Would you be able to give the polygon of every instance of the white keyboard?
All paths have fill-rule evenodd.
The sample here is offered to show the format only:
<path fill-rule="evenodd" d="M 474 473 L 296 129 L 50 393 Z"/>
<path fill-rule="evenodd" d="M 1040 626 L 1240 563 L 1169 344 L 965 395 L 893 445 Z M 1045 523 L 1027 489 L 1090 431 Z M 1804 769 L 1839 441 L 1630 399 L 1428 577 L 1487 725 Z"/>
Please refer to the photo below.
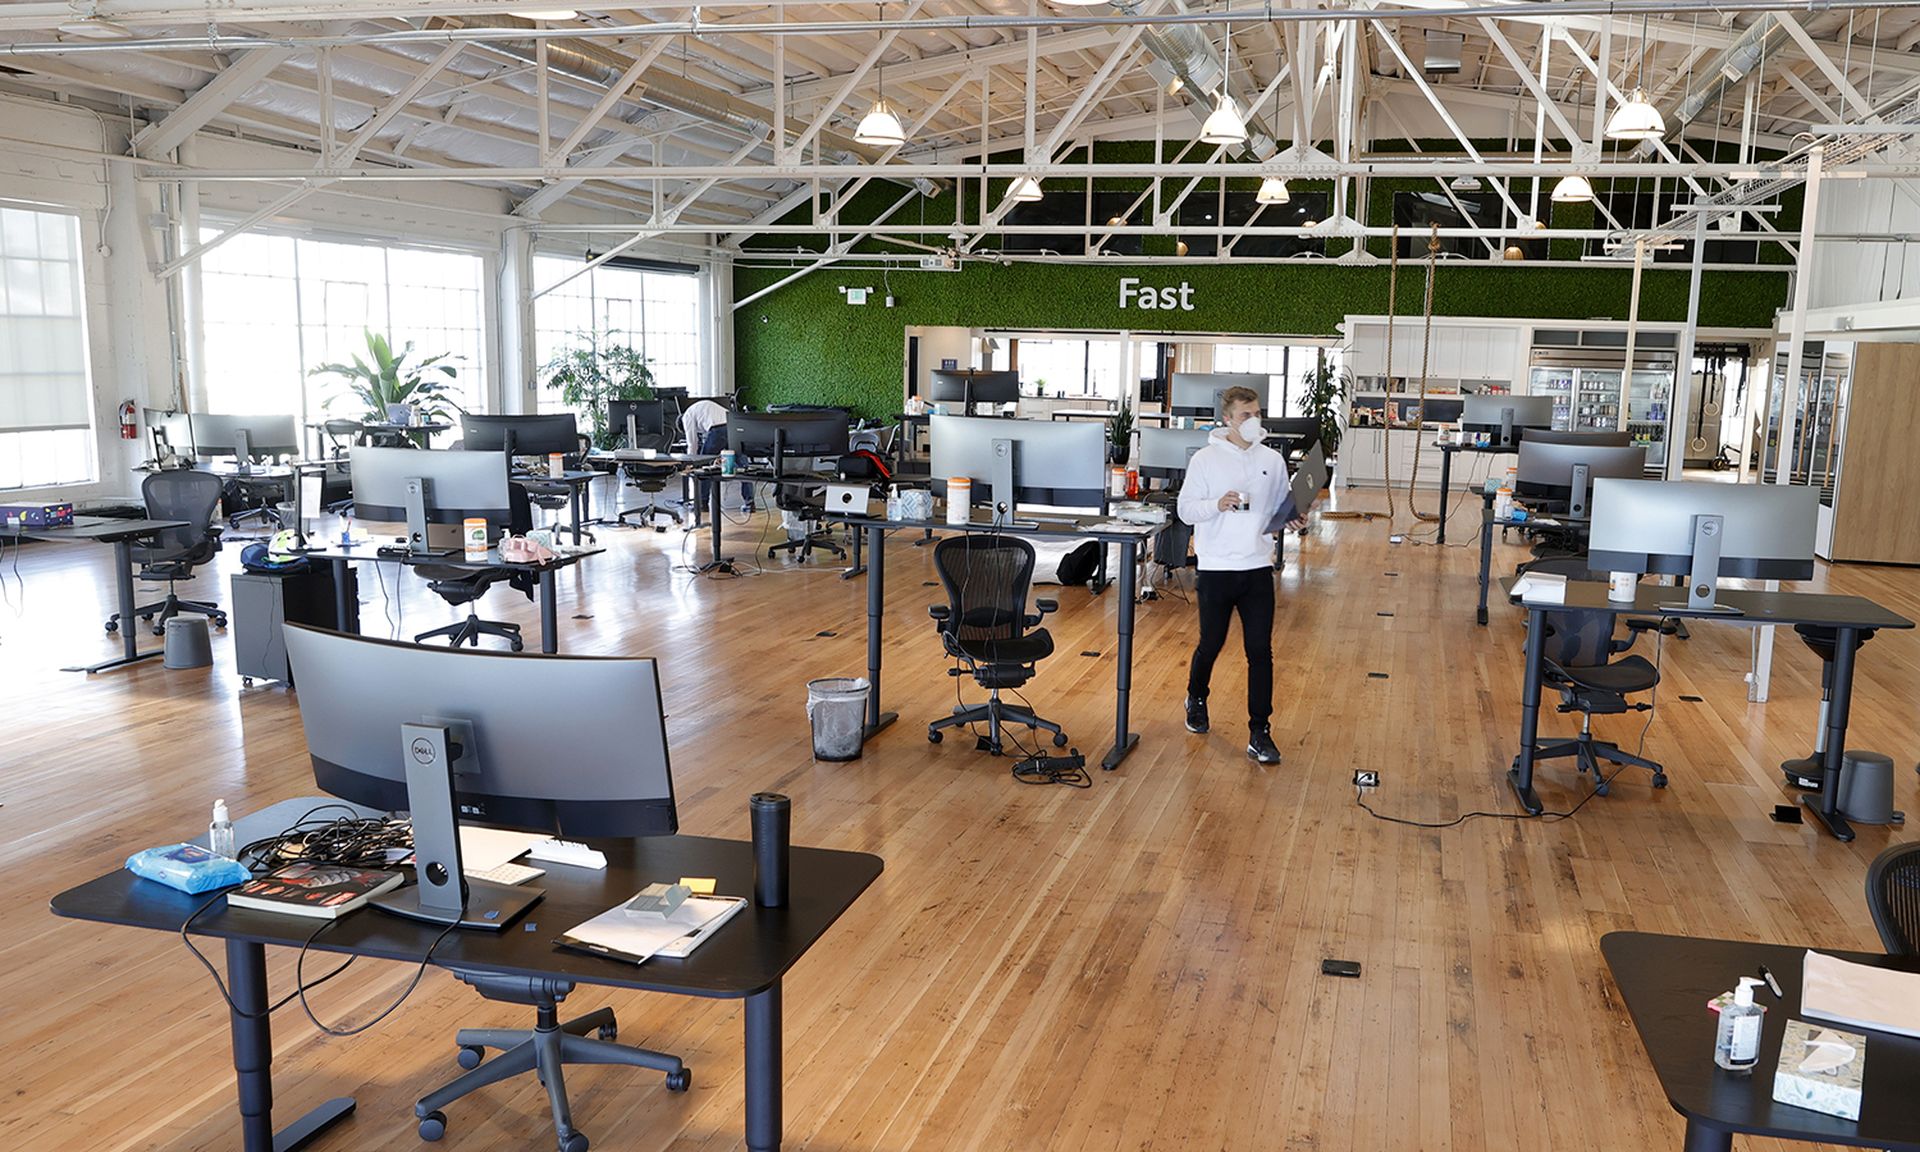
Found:
<path fill-rule="evenodd" d="M 544 869 L 508 862 L 483 871 L 468 870 L 466 874 L 468 878 L 509 886 L 519 886 L 546 874 Z"/>

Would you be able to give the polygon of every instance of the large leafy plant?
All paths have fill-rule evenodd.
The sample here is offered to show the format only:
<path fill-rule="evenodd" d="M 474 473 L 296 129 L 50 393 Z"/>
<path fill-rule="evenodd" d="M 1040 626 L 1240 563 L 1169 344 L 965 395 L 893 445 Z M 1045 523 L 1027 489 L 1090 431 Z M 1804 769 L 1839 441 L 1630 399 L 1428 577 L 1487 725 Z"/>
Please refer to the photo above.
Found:
<path fill-rule="evenodd" d="M 387 335 L 365 331 L 367 359 L 352 353 L 350 363 L 329 363 L 312 368 L 308 375 L 335 375 L 347 380 L 351 396 L 357 397 L 368 410 L 368 421 L 377 423 L 389 421 L 389 405 L 407 405 L 415 410 L 422 421 L 449 422 L 459 407 L 452 399 L 451 382 L 457 378 L 456 357 L 446 352 L 411 362 L 415 346 L 410 340 L 396 354 Z"/>
<path fill-rule="evenodd" d="M 604 449 L 615 447 L 619 434 L 607 425 L 607 402 L 613 400 L 649 400 L 654 398 L 654 378 L 645 356 L 628 344 L 614 339 L 621 334 L 611 330 L 601 333 L 586 331 L 574 333 L 572 343 L 558 351 L 541 369 L 548 388 L 559 390 L 563 402 L 585 418 L 594 446 Z"/>
<path fill-rule="evenodd" d="M 1350 379 L 1344 371 L 1333 366 L 1323 356 L 1301 376 L 1303 415 L 1317 419 L 1324 451 L 1330 456 L 1337 452 L 1342 433 L 1340 415 L 1349 391 Z"/>

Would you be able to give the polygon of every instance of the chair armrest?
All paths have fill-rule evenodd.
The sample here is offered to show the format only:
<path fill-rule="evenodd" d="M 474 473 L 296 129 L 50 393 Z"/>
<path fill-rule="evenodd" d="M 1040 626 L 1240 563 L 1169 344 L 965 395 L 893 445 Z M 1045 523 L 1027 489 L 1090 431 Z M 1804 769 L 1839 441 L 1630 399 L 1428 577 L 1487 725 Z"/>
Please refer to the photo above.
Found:
<path fill-rule="evenodd" d="M 951 618 L 951 605 L 935 604 L 928 607 L 929 616 L 936 621 L 944 624 Z"/>
<path fill-rule="evenodd" d="M 1058 600 L 1053 598 L 1038 598 L 1035 602 L 1036 607 L 1042 615 L 1058 611 L 1059 607 Z"/>

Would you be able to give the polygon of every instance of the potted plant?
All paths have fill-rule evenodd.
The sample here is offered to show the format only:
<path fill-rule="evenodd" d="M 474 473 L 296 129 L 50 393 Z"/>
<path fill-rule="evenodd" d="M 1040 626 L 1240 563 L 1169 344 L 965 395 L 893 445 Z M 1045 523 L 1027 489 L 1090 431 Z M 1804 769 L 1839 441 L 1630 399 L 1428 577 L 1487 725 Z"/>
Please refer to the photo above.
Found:
<path fill-rule="evenodd" d="M 1317 419 L 1323 449 L 1329 458 L 1336 456 L 1342 433 L 1340 414 L 1349 391 L 1350 379 L 1347 373 L 1330 365 L 1323 355 L 1301 378 L 1303 415 Z"/>
<path fill-rule="evenodd" d="M 1109 423 L 1110 445 L 1109 449 L 1110 463 L 1124 465 L 1130 456 L 1131 448 L 1131 436 L 1134 424 L 1133 412 L 1129 400 L 1123 396 L 1119 402 L 1117 410 Z"/>
<path fill-rule="evenodd" d="M 337 375 L 347 380 L 351 394 L 360 400 L 367 410 L 366 423 L 449 422 L 459 409 L 451 394 L 451 383 L 457 376 L 453 355 L 445 352 L 410 363 L 415 346 L 410 340 L 396 354 L 387 335 L 365 331 L 366 360 L 353 353 L 350 363 L 330 363 L 311 368 L 309 375 Z"/>
<path fill-rule="evenodd" d="M 560 390 L 562 402 L 584 416 L 593 445 L 601 450 L 614 448 L 618 435 L 607 423 L 607 403 L 613 400 L 649 400 L 654 398 L 654 378 L 645 356 L 628 344 L 612 339 L 620 334 L 612 330 L 602 333 L 584 331 L 575 333 L 571 344 L 559 351 L 541 368 L 548 388 Z"/>

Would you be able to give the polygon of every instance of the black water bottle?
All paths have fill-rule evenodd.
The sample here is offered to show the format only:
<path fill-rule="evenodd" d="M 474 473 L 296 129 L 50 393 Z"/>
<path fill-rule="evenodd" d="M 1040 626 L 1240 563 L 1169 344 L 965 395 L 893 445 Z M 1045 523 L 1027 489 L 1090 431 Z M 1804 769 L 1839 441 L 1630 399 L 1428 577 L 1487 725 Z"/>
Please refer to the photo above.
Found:
<path fill-rule="evenodd" d="M 786 905 L 788 892 L 788 864 L 791 822 L 791 800 L 783 794 L 765 792 L 753 794 L 750 799 L 751 836 L 755 870 L 754 885 L 755 904 L 766 907 L 780 907 Z"/>

